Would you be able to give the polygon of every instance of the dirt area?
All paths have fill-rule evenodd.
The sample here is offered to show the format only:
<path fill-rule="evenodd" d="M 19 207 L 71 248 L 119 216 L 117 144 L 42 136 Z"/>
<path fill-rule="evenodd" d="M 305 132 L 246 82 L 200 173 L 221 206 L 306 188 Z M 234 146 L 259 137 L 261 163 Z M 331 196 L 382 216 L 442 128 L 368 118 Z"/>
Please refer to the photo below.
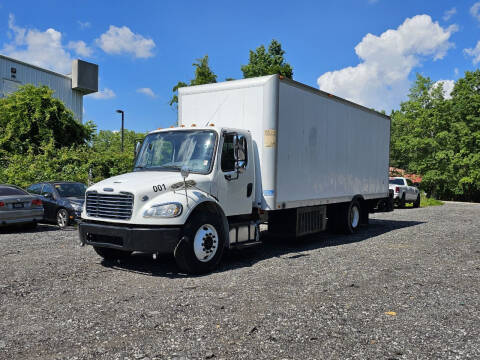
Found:
<path fill-rule="evenodd" d="M 422 358 L 480 359 L 480 204 L 447 203 L 443 206 L 418 209 L 404 209 L 372 216 L 370 225 L 353 236 L 343 236 L 324 233 L 299 240 L 268 239 L 260 246 L 230 253 L 215 273 L 197 277 L 179 274 L 172 258 L 168 256 L 155 260 L 145 255 L 135 253 L 128 261 L 111 265 L 103 262 L 90 247 L 79 247 L 77 229 L 58 230 L 53 226 L 41 225 L 36 231 L 0 230 L 0 359 L 357 359 L 403 359 Z"/>

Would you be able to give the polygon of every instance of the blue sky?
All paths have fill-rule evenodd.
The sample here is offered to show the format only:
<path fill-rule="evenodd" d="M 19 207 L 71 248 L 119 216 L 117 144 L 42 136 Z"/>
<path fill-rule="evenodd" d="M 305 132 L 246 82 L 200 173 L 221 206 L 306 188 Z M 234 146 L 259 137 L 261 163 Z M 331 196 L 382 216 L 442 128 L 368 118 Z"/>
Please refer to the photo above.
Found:
<path fill-rule="evenodd" d="M 248 62 L 249 51 L 274 39 L 280 41 L 286 53 L 286 59 L 294 67 L 294 79 L 371 107 L 390 111 L 404 99 L 417 71 L 435 81 L 443 80 L 446 91 L 465 71 L 477 69 L 480 58 L 480 1 L 355 0 L 335 1 L 187 1 L 41 1 L 0 1 L 0 53 L 64 73 L 70 72 L 70 60 L 77 57 L 100 65 L 100 94 L 84 97 L 84 120 L 93 120 L 100 129 L 118 129 L 120 123 L 116 108 L 125 110 L 126 128 L 144 131 L 175 124 L 177 113 L 168 105 L 172 88 L 179 80 L 187 81 L 193 77 L 192 62 L 208 53 L 211 67 L 222 82 L 226 77 L 241 78 L 240 66 Z"/>

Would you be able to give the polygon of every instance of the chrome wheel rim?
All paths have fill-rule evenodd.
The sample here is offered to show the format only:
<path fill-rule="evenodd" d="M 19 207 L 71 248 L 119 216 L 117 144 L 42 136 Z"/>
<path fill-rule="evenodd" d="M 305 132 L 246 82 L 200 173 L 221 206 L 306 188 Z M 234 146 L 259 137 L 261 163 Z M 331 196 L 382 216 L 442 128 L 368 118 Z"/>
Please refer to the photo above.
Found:
<path fill-rule="evenodd" d="M 358 226 L 360 218 L 360 212 L 357 206 L 355 204 L 353 207 L 352 205 L 350 217 L 351 219 L 351 224 L 352 228 L 356 228 Z"/>
<path fill-rule="evenodd" d="M 207 262 L 211 260 L 215 255 L 218 249 L 218 234 L 214 226 L 209 224 L 204 224 L 198 228 L 194 238 L 194 252 L 197 259 L 202 262 Z"/>
<path fill-rule="evenodd" d="M 58 226 L 63 228 L 64 227 L 67 225 L 68 219 L 68 215 L 66 211 L 64 210 L 60 210 L 57 214 L 57 222 Z"/>

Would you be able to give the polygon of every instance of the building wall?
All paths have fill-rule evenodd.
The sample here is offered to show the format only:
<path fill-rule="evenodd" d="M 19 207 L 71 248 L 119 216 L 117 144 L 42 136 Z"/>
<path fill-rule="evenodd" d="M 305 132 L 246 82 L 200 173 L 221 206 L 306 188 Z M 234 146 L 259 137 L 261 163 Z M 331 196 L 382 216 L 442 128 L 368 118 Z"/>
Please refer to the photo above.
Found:
<path fill-rule="evenodd" d="M 54 92 L 54 96 L 64 102 L 67 107 L 73 111 L 75 117 L 78 121 L 82 121 L 83 115 L 83 95 L 80 91 L 72 90 L 72 80 L 70 76 L 60 74 L 28 64 L 0 55 L 0 97 L 3 97 L 16 90 L 20 85 L 31 84 L 38 86 L 45 85 L 51 88 Z"/>

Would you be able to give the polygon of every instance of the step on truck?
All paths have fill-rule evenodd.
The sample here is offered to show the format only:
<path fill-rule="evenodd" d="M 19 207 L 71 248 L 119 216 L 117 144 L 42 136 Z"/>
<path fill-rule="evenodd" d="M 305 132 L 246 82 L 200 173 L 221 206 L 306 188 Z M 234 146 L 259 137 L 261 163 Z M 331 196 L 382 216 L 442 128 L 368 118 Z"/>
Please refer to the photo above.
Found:
<path fill-rule="evenodd" d="M 179 89 L 178 126 L 150 132 L 138 148 L 133 171 L 101 181 L 88 188 L 79 231 L 82 243 L 91 245 L 99 255 L 108 260 L 123 258 L 136 251 L 154 254 L 173 253 L 180 271 L 190 273 L 204 273 L 215 269 L 227 249 L 259 243 L 260 224 L 267 224 L 269 234 L 296 237 L 330 229 L 348 234 L 357 231 L 361 224 L 367 224 L 369 213 L 393 210 L 393 202 L 388 188 L 390 117 L 278 75 L 189 87 Z"/>

